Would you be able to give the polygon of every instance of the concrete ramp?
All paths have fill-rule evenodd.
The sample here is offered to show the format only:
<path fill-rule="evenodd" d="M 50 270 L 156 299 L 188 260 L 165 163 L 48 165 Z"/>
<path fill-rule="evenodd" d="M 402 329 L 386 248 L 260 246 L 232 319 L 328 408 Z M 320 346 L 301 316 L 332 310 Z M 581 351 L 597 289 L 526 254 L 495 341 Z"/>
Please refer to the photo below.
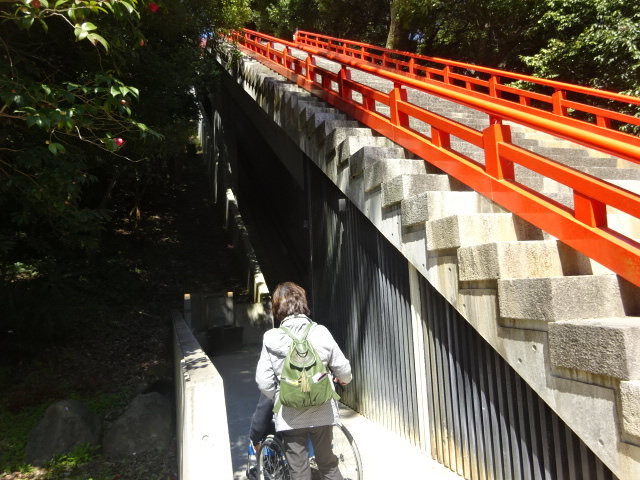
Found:
<path fill-rule="evenodd" d="M 454 480 L 462 478 L 429 457 L 404 439 L 341 404 L 341 420 L 352 434 L 358 447 L 362 460 L 365 480 L 387 480 L 391 478 L 405 479 L 412 478 L 427 478 L 433 480 Z M 244 345 L 235 352 L 211 358 L 225 385 L 225 394 L 234 480 L 246 480 L 248 433 L 252 416 L 259 397 L 259 392 L 255 383 L 255 369 L 260 353 L 261 345 Z"/>

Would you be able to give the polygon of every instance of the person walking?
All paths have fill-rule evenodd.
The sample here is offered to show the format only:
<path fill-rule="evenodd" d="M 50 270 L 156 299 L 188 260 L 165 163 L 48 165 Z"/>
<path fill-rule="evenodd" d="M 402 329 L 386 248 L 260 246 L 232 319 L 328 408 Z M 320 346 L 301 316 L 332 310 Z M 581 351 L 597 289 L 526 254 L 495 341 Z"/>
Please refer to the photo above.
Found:
<path fill-rule="evenodd" d="M 311 480 L 311 471 L 309 461 L 308 443 L 310 439 L 313 446 L 316 464 L 324 480 L 344 480 L 338 468 L 338 460 L 332 450 L 332 439 L 333 425 L 339 422 L 339 412 L 337 402 L 333 399 L 325 404 L 303 408 L 294 408 L 283 405 L 275 414 L 275 429 L 282 437 L 284 441 L 285 454 L 293 480 Z M 284 362 L 292 341 L 285 331 L 279 328 L 274 328 L 266 332 L 263 338 L 263 344 L 256 372 L 256 380 L 259 390 L 277 404 L 280 388 L 280 380 Z M 274 319 L 299 338 L 307 326 L 312 323 L 306 297 L 306 290 L 291 281 L 277 285 L 272 298 L 272 311 Z M 332 373 L 334 380 L 345 386 L 352 378 L 350 364 L 327 328 L 316 323 L 310 330 L 307 337 L 322 361 Z"/>

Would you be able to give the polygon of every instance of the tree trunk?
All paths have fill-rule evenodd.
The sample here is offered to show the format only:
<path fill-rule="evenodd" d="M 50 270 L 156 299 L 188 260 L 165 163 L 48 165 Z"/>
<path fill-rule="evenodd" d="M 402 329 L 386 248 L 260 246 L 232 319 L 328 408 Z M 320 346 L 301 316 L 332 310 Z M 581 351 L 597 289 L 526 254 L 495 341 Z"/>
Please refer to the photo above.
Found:
<path fill-rule="evenodd" d="M 390 17 L 389 30 L 387 39 L 386 44 L 386 48 L 391 49 L 400 49 L 402 44 L 402 27 L 401 29 L 399 18 L 397 14 L 399 0 L 391 0 L 390 5 Z"/>

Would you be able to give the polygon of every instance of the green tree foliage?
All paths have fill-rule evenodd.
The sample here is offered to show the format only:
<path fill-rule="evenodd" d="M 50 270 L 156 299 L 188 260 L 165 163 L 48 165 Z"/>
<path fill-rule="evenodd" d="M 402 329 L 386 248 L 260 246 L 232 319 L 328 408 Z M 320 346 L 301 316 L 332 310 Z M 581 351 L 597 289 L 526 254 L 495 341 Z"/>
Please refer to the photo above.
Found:
<path fill-rule="evenodd" d="M 82 197 L 94 183 L 110 184 L 113 173 L 151 159 L 154 151 L 175 155 L 175 141 L 179 131 L 184 138 L 185 122 L 196 118 L 196 102 L 192 86 L 202 87 L 213 72 L 211 53 L 200 47 L 202 34 L 219 32 L 221 26 L 237 26 L 245 20 L 246 7 L 241 0 L 213 2 L 198 0 L 162 3 L 134 0 L 79 1 L 75 0 L 0 2 L 0 18 L 2 22 L 2 58 L 0 74 L 0 254 L 5 253 L 17 243 L 45 246 L 54 239 L 72 247 L 95 248 L 98 228 L 107 217 L 104 198 L 90 206 Z M 157 142 L 164 134 L 173 148 L 159 148 Z M 93 172 L 111 171 L 111 178 L 99 178 Z"/>
<path fill-rule="evenodd" d="M 110 199 L 119 186 L 120 203 L 129 202 L 133 212 L 138 212 L 142 194 L 170 173 L 169 169 L 196 131 L 198 95 L 206 95 L 214 73 L 213 51 L 200 45 L 204 35 L 215 45 L 219 34 L 227 28 L 237 28 L 247 22 L 247 0 L 21 0 L 0 0 L 0 307 L 5 321 L 11 312 L 20 312 L 19 297 L 26 298 L 18 280 L 38 279 L 61 288 L 68 273 L 59 267 L 79 252 L 96 251 L 110 216 Z"/>
<path fill-rule="evenodd" d="M 454 2 L 441 0 L 394 0 L 363 2 L 348 0 L 253 0 L 253 27 L 287 38 L 297 28 L 381 45 L 385 44 L 389 48 L 416 52 L 435 57 L 447 58 L 485 66 L 509 70 L 640 96 L 640 3 L 620 0 L 463 0 Z"/>
<path fill-rule="evenodd" d="M 640 96 L 640 3 L 621 0 L 548 0 L 543 3 L 545 12 L 540 19 L 541 31 L 546 32 L 545 45 L 539 52 L 524 57 L 525 64 L 538 76 Z"/>
<path fill-rule="evenodd" d="M 323 33 L 327 35 L 379 44 L 386 38 L 388 26 L 389 12 L 389 0 L 372 0 L 365 2 L 354 0 L 253 0 L 252 5 L 252 22 L 251 26 L 265 33 L 270 33 L 283 38 L 290 38 L 297 29 Z"/>
<path fill-rule="evenodd" d="M 448 58 L 480 64 L 491 67 L 510 68 L 520 65 L 518 56 L 537 52 L 543 43 L 538 36 L 540 26 L 537 21 L 542 12 L 541 5 L 535 0 L 468 0 L 457 2 L 449 2 L 438 0 L 394 0 L 396 28 L 395 40 L 390 38 L 388 44 L 392 48 L 401 48 L 415 50 L 426 55 Z"/>

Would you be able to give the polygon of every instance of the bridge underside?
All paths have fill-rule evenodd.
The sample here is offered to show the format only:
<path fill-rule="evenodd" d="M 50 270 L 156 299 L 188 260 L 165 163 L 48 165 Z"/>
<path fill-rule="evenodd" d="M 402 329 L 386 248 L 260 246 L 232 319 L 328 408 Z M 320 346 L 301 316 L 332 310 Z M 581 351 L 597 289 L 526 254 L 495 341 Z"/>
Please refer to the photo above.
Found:
<path fill-rule="evenodd" d="M 639 387 L 635 380 L 573 363 L 573 368 L 563 367 L 562 346 L 575 340 L 571 322 L 563 322 L 562 312 L 582 302 L 594 311 L 610 308 L 612 318 L 622 316 L 632 308 L 633 289 L 611 274 L 585 276 L 588 286 L 568 275 L 561 289 L 537 277 L 505 281 L 463 269 L 461 262 L 487 269 L 503 262 L 520 271 L 561 248 L 553 239 L 415 157 L 302 90 L 254 60 L 243 58 L 234 72 L 221 75 L 221 92 L 214 97 L 206 119 L 211 126 L 209 160 L 219 203 L 224 203 L 225 188 L 233 189 L 246 222 L 265 249 L 265 277 L 270 287 L 283 280 L 294 280 L 309 289 L 314 318 L 330 328 L 353 362 L 356 382 L 343 399 L 347 405 L 405 437 L 466 478 L 640 478 Z M 633 348 L 596 322 L 584 319 L 582 324 L 592 324 L 591 338 L 600 338 L 583 356 L 586 363 L 600 349 L 617 347 L 619 362 L 625 362 Z M 564 267 L 576 270 L 586 262 L 573 252 L 564 254 Z M 505 260 L 495 260 L 504 249 L 513 251 Z M 534 250 L 521 250 L 516 244 L 525 243 Z"/>

